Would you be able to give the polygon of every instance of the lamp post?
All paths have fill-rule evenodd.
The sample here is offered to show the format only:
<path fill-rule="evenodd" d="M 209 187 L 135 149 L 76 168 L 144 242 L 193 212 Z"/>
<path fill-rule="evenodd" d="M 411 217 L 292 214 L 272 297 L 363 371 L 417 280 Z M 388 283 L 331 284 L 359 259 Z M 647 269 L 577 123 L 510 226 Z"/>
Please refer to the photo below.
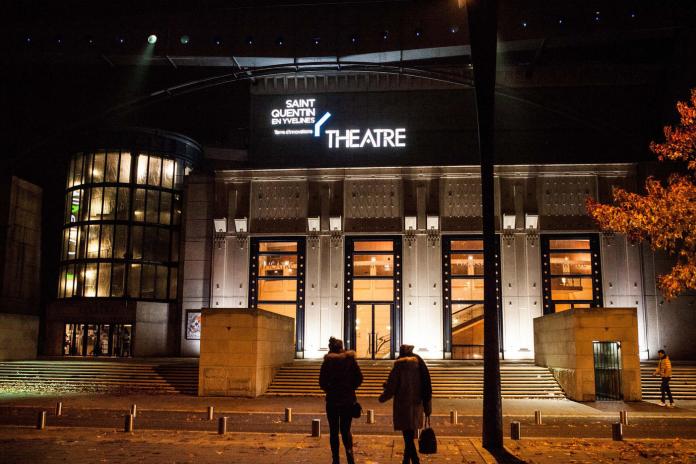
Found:
<path fill-rule="evenodd" d="M 502 450 L 503 442 L 502 412 L 499 355 L 500 351 L 498 306 L 496 288 L 496 255 L 494 201 L 494 162 L 495 148 L 494 121 L 495 117 L 494 104 L 496 69 L 497 25 L 497 0 L 459 0 L 459 6 L 466 4 L 468 19 L 476 101 L 481 169 L 483 238 L 484 246 L 484 384 L 482 441 L 485 448 L 491 450 Z"/>

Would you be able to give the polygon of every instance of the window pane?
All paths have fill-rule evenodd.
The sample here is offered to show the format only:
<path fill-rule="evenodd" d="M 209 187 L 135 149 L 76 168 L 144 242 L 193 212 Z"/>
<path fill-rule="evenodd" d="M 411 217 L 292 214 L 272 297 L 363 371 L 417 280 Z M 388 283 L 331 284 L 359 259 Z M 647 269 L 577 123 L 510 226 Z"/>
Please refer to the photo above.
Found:
<path fill-rule="evenodd" d="M 354 301 L 392 301 L 394 298 L 394 283 L 392 279 L 355 279 L 353 286 L 353 295 Z"/>
<path fill-rule="evenodd" d="M 67 254 L 66 259 L 77 259 L 77 249 L 78 235 L 79 227 L 72 227 L 67 230 L 68 234 L 67 239 L 67 251 L 66 249 Z"/>
<path fill-rule="evenodd" d="M 549 249 L 577 249 L 590 250 L 590 239 L 558 239 L 556 240 L 549 240 Z"/>
<path fill-rule="evenodd" d="M 87 258 L 97 258 L 99 254 L 99 247 L 100 229 L 100 225 L 89 225 L 88 228 L 87 251 Z"/>
<path fill-rule="evenodd" d="M 89 208 L 91 201 L 91 193 L 92 189 L 85 189 L 82 194 L 81 205 L 80 203 L 79 217 L 78 215 L 80 221 L 85 221 L 89 220 Z"/>
<path fill-rule="evenodd" d="M 161 170 L 161 158 L 153 156 L 150 156 L 149 160 L 148 181 L 148 185 L 160 186 Z"/>
<path fill-rule="evenodd" d="M 552 300 L 586 300 L 590 301 L 593 299 L 592 286 L 592 277 L 559 277 L 551 279 L 551 296 Z"/>
<path fill-rule="evenodd" d="M 159 223 L 162 224 L 169 225 L 171 218 L 171 210 L 172 194 L 167 192 L 161 192 Z"/>
<path fill-rule="evenodd" d="M 132 259 L 142 259 L 143 255 L 143 250 L 142 246 L 143 242 L 143 226 L 133 226 L 131 229 L 131 255 Z"/>
<path fill-rule="evenodd" d="M 162 187 L 169 188 L 173 188 L 174 176 L 174 165 L 175 167 L 174 161 L 166 158 L 163 162 L 162 175 Z"/>
<path fill-rule="evenodd" d="M 77 258 L 85 258 L 87 253 L 87 249 L 88 237 L 89 226 L 84 225 L 80 228 L 78 237 Z"/>
<path fill-rule="evenodd" d="M 127 232 L 127 226 L 121 225 L 116 225 L 115 229 L 114 248 L 113 257 L 117 259 L 126 259 Z"/>
<path fill-rule="evenodd" d="M 120 170 L 119 181 L 122 183 L 130 183 L 130 178 L 131 158 L 130 153 L 126 152 L 121 153 L 120 166 Z"/>
<path fill-rule="evenodd" d="M 259 252 L 286 252 L 290 253 L 293 252 L 297 252 L 297 242 L 259 242 Z M 178 198 L 178 195 L 174 196 Z"/>
<path fill-rule="evenodd" d="M 177 298 L 177 281 L 178 269 L 175 267 L 171 267 L 170 270 L 170 274 L 169 295 L 169 299 L 173 300 Z"/>
<path fill-rule="evenodd" d="M 167 297 L 168 270 L 167 266 L 156 266 L 156 287 L 155 298 L 160 299 L 166 299 Z"/>
<path fill-rule="evenodd" d="M 75 280 L 76 278 L 75 286 L 74 295 L 79 297 L 83 296 L 85 276 L 84 265 L 82 264 L 77 264 L 75 267 Z"/>
<path fill-rule="evenodd" d="M 282 315 L 287 317 L 296 318 L 296 309 L 297 309 L 295 304 L 275 304 L 263 303 L 256 306 L 259 308 L 271 312 Z"/>
<path fill-rule="evenodd" d="M 102 187 L 96 187 L 91 189 L 89 220 L 97 220 L 101 219 L 102 213 L 103 189 Z"/>
<path fill-rule="evenodd" d="M 484 265 L 483 254 L 475 254 L 450 254 L 450 271 L 452 276 L 461 275 L 478 275 L 482 276 L 484 273 L 483 267 Z"/>
<path fill-rule="evenodd" d="M 579 308 L 589 308 L 591 307 L 589 303 L 558 303 L 554 304 L 554 312 L 558 312 L 565 311 L 570 309 Z"/>
<path fill-rule="evenodd" d="M 96 296 L 97 286 L 97 265 L 94 263 L 90 263 L 86 265 L 84 276 L 84 297 L 92 297 Z"/>
<path fill-rule="evenodd" d="M 69 209 L 69 222 L 76 222 L 80 215 L 82 190 L 73 190 L 69 195 L 70 202 Z"/>
<path fill-rule="evenodd" d="M 259 276 L 297 276 L 297 255 L 259 255 Z"/>
<path fill-rule="evenodd" d="M 355 255 L 353 260 L 354 276 L 393 276 L 394 271 L 393 266 L 393 255 Z"/>
<path fill-rule="evenodd" d="M 572 274 L 591 275 L 592 271 L 591 262 L 591 253 L 552 253 L 550 259 L 550 269 L 552 275 L 567 275 Z"/>
<path fill-rule="evenodd" d="M 116 187 L 106 187 L 104 191 L 104 195 L 103 212 L 102 219 L 109 220 L 113 220 L 115 217 L 116 195 Z"/>
<path fill-rule="evenodd" d="M 113 225 L 102 225 L 101 228 L 100 258 L 111 258 L 113 250 L 112 247 Z"/>
<path fill-rule="evenodd" d="M 451 297 L 453 301 L 482 301 L 484 297 L 483 292 L 484 283 L 483 279 L 452 278 L 451 281 L 452 285 L 451 290 Z"/>
<path fill-rule="evenodd" d="M 174 231 L 172 234 L 171 242 L 170 247 L 171 245 L 171 261 L 176 262 L 178 262 L 179 258 L 179 232 Z"/>
<path fill-rule="evenodd" d="M 141 298 L 155 298 L 155 265 L 143 265 L 143 270 L 141 282 Z"/>
<path fill-rule="evenodd" d="M 158 223 L 159 207 L 159 192 L 155 190 L 148 190 L 147 193 L 146 218 L 146 222 L 151 223 Z"/>
<path fill-rule="evenodd" d="M 138 155 L 137 162 L 137 175 L 136 180 L 137 184 L 145 184 L 147 179 L 147 172 L 148 156 L 140 154 L 142 155 Z"/>
<path fill-rule="evenodd" d="M 98 297 L 106 297 L 110 296 L 111 263 L 99 263 L 98 289 Z"/>
<path fill-rule="evenodd" d="M 451 243 L 451 250 L 461 250 L 466 251 L 473 250 L 471 251 L 479 250 L 483 250 L 483 240 L 452 240 Z"/>
<path fill-rule="evenodd" d="M 469 347 L 483 345 L 483 304 L 466 304 L 464 305 L 453 305 L 452 314 L 452 337 L 453 351 L 458 351 L 454 346 L 465 347 Z M 469 352 L 459 353 L 458 358 L 465 357 L 477 357 L 478 351 L 469 349 Z M 468 356 L 461 356 L 465 354 Z"/>
<path fill-rule="evenodd" d="M 118 188 L 117 214 L 117 220 L 128 220 L 129 211 L 129 207 L 130 197 L 129 199 L 130 192 L 128 188 Z"/>
<path fill-rule="evenodd" d="M 178 189 L 182 188 L 183 184 L 183 180 L 185 172 L 185 170 L 183 161 L 179 160 L 176 164 L 175 180 L 175 184 L 174 187 Z"/>
<path fill-rule="evenodd" d="M 354 251 L 358 252 L 363 251 L 393 251 L 393 241 L 354 241 Z"/>
<path fill-rule="evenodd" d="M 92 182 L 94 183 L 103 182 L 104 178 L 105 164 L 105 153 L 96 153 L 94 157 L 94 164 L 92 168 Z"/>
<path fill-rule="evenodd" d="M 140 288 L 141 268 L 141 264 L 131 264 L 128 272 L 128 293 L 129 297 L 137 298 L 140 297 Z"/>
<path fill-rule="evenodd" d="M 258 279 L 258 301 L 297 301 L 297 282 L 295 279 L 289 280 L 272 280 Z"/>
<path fill-rule="evenodd" d="M 182 207 L 181 203 L 181 197 L 179 194 L 175 194 L 174 197 L 174 205 L 173 207 L 174 215 L 173 219 L 172 224 L 176 225 L 180 224 L 182 210 L 181 212 Z"/>
<path fill-rule="evenodd" d="M 118 177 L 118 172 L 119 152 L 108 152 L 106 160 L 106 176 L 105 178 L 106 182 L 116 182 Z"/>
<path fill-rule="evenodd" d="M 164 262 L 169 261 L 169 242 L 170 230 L 163 228 L 157 228 L 156 250 L 156 254 L 155 258 L 157 261 Z"/>
<path fill-rule="evenodd" d="M 113 265 L 113 270 L 111 286 L 112 296 L 115 297 L 123 297 L 125 288 L 125 264 L 121 263 L 117 263 Z"/>
<path fill-rule="evenodd" d="M 156 261 L 157 237 L 157 228 L 153 227 L 144 227 L 143 250 L 143 259 L 149 261 Z"/>
<path fill-rule="evenodd" d="M 133 212 L 133 217 L 134 221 L 140 222 L 144 221 L 145 201 L 145 189 L 136 189 L 134 197 Z"/>

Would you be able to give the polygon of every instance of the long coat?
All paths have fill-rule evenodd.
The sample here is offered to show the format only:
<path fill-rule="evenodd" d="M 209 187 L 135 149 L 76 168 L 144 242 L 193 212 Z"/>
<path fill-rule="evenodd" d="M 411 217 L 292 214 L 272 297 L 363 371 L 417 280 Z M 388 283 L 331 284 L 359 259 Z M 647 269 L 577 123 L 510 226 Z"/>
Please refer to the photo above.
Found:
<path fill-rule="evenodd" d="M 415 430 L 423 427 L 423 416 L 424 412 L 429 415 L 431 411 L 431 386 L 430 377 L 424 362 L 414 355 L 400 357 L 396 360 L 387 380 L 384 386 L 384 390 L 378 401 L 385 402 L 393 397 L 393 424 L 395 430 Z"/>
<path fill-rule="evenodd" d="M 363 380 L 363 376 L 359 366 L 356 360 L 354 351 L 342 351 L 337 353 L 332 352 L 325 355 L 323 363 L 321 367 L 319 380 L 320 386 L 326 393 L 326 402 L 339 406 L 350 406 L 356 402 L 355 390 L 360 386 Z"/>

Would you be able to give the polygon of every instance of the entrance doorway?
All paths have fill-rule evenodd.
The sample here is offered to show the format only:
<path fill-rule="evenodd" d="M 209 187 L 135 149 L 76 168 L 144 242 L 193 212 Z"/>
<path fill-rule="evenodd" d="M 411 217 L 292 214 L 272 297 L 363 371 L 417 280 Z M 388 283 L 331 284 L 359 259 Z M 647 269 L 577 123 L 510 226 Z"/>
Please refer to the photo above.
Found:
<path fill-rule="evenodd" d="M 622 400 L 621 383 L 621 361 L 620 342 L 593 342 L 594 365 L 595 379 L 595 394 L 596 400 Z"/>
<path fill-rule="evenodd" d="M 63 343 L 63 355 L 70 356 L 110 356 L 125 357 L 132 356 L 132 324 L 79 324 L 66 324 Z"/>
<path fill-rule="evenodd" d="M 391 354 L 392 304 L 356 304 L 355 335 L 356 333 L 356 350 L 357 356 L 361 358 L 378 359 L 391 359 Z"/>

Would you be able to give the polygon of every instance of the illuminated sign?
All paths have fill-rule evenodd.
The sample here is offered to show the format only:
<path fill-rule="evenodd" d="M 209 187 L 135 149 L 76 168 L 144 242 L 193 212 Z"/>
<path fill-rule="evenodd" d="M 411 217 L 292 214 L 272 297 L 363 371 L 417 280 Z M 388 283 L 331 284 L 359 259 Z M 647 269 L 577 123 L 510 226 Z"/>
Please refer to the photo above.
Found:
<path fill-rule="evenodd" d="M 383 148 L 406 148 L 406 128 L 334 128 L 329 121 L 333 114 L 325 110 L 317 120 L 317 98 L 285 99 L 282 106 L 270 109 L 270 122 L 275 136 L 313 136 L 314 138 L 325 139 L 326 146 L 330 149 Z"/>

